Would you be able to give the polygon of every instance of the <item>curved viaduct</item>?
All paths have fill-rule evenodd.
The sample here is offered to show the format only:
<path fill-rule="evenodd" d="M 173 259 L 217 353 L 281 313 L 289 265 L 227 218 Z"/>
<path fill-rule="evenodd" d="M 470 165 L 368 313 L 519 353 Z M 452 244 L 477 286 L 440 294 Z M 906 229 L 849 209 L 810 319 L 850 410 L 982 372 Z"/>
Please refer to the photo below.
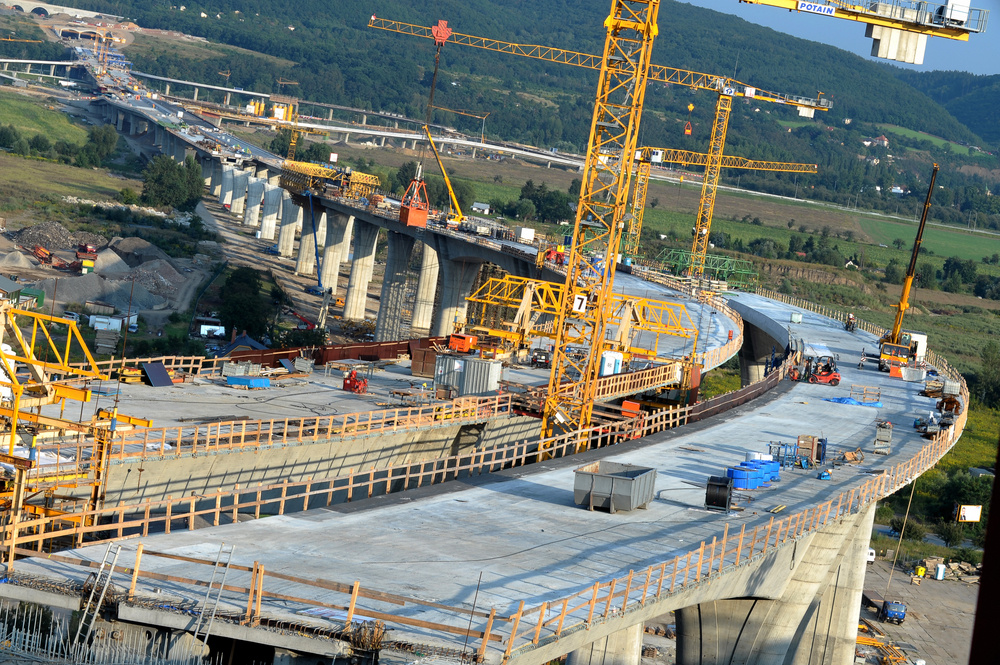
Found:
<path fill-rule="evenodd" d="M 851 359 L 876 342 L 872 333 L 847 333 L 840 322 L 760 296 L 733 293 L 731 303 L 765 330 L 807 340 L 814 349 L 842 355 L 843 387 L 780 383 L 766 396 L 719 419 L 651 435 L 591 452 L 342 506 L 331 506 L 254 522 L 144 537 L 143 546 L 171 558 L 142 558 L 141 569 L 161 576 L 178 574 L 183 561 L 213 557 L 221 541 L 235 546 L 230 581 L 234 588 L 221 599 L 227 611 L 242 613 L 252 570 L 259 566 L 279 576 L 265 583 L 261 615 L 274 621 L 322 623 L 335 637 L 313 638 L 294 647 L 330 661 L 351 651 L 335 632 L 353 617 L 378 617 L 392 629 L 392 645 L 408 644 L 420 651 L 492 663 L 540 665 L 567 653 L 570 665 L 637 665 L 640 656 L 642 623 L 673 610 L 677 615 L 678 661 L 681 665 L 811 663 L 852 664 L 867 550 L 876 502 L 928 470 L 960 437 L 965 417 L 930 441 L 901 425 L 894 430 L 891 454 L 873 456 L 874 421 L 884 418 L 900 424 L 933 407 L 933 401 L 918 394 L 920 387 L 871 370 L 855 370 Z M 867 456 L 860 465 L 832 465 L 832 479 L 818 480 L 815 469 L 783 469 L 779 483 L 734 497 L 740 511 L 710 512 L 704 509 L 706 479 L 743 460 L 747 452 L 767 452 L 769 442 L 791 443 L 802 434 L 828 437 L 830 457 L 861 447 Z M 646 510 L 610 513 L 582 508 L 574 502 L 574 468 L 595 461 L 626 463 L 656 469 L 653 497 Z M 196 619 L 164 608 L 161 601 L 118 604 L 119 620 L 190 630 Z M 101 561 L 105 548 L 95 545 L 66 553 L 67 563 L 36 558 L 17 563 L 19 571 L 78 580 L 86 575 L 69 560 Z M 880 408 L 829 403 L 823 398 L 843 395 L 851 382 L 881 390 Z M 198 602 L 203 592 L 179 582 L 154 582 L 172 603 Z M 186 567 L 185 576 L 207 579 L 211 567 Z M 280 638 L 258 631 L 255 638 L 277 644 Z M 933 356 L 944 375 L 961 378 Z M 802 314 L 802 323 L 790 323 L 792 314 Z M 643 427 L 655 431 L 655 415 Z"/>

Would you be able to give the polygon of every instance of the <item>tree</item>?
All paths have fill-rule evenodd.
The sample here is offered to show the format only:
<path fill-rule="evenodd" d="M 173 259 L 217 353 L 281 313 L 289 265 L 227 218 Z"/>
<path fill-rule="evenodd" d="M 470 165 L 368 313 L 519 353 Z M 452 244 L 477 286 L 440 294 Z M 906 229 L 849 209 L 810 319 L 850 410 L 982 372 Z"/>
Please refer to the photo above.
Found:
<path fill-rule="evenodd" d="M 186 199 L 184 207 L 193 209 L 197 203 L 201 198 L 205 186 L 200 165 L 195 160 L 193 156 L 188 155 L 185 160 L 184 164 L 185 188 Z"/>
<path fill-rule="evenodd" d="M 574 178 L 571 183 L 568 189 L 568 193 L 570 197 L 577 198 L 579 197 L 582 186 L 582 182 L 579 178 Z M 655 208 L 655 204 L 651 206 Z"/>
<path fill-rule="evenodd" d="M 895 238 L 892 242 L 893 247 L 899 250 L 903 249 L 905 242 L 902 238 Z"/>
<path fill-rule="evenodd" d="M 269 317 L 269 306 L 261 294 L 262 281 L 258 271 L 249 267 L 239 267 L 228 276 L 225 284 L 223 303 L 219 311 L 219 317 L 226 329 L 228 335 L 245 331 L 252 337 L 258 338 L 266 334 Z"/>
<path fill-rule="evenodd" d="M 119 139 L 116 129 L 113 125 L 104 125 L 97 127 L 91 127 L 88 133 L 88 144 L 93 146 L 99 162 L 102 161 L 114 153 L 116 147 Z"/>
<path fill-rule="evenodd" d="M 966 537 L 964 525 L 954 521 L 946 520 L 939 523 L 935 528 L 936 535 L 949 547 L 953 547 L 962 543 Z"/>
<path fill-rule="evenodd" d="M 980 398 L 985 405 L 994 406 L 1000 397 L 1000 345 L 994 340 L 989 340 L 981 351 L 981 363 L 979 377 Z"/>
<path fill-rule="evenodd" d="M 893 517 L 890 521 L 889 525 L 893 532 L 898 533 L 902 532 L 903 539 L 917 541 L 922 541 L 927 533 L 926 527 L 915 519 L 907 519 L 904 526 L 904 518 L 900 517 Z"/>
<path fill-rule="evenodd" d="M 914 281 L 916 286 L 920 288 L 931 289 L 937 289 L 937 284 L 936 271 L 933 265 L 927 262 L 923 262 L 917 268 Z"/>
<path fill-rule="evenodd" d="M 139 196 L 133 189 L 126 187 L 119 191 L 117 198 L 122 203 L 126 205 L 134 205 L 139 203 Z"/>
<path fill-rule="evenodd" d="M 903 270 L 899 262 L 893 257 L 886 266 L 884 272 L 884 281 L 891 284 L 901 284 L 903 280 L 904 276 Z"/>
<path fill-rule="evenodd" d="M 187 190 L 183 167 L 165 155 L 157 155 L 143 172 L 144 186 L 141 199 L 144 204 L 157 207 L 161 206 L 178 207 L 187 200 Z"/>
<path fill-rule="evenodd" d="M 531 200 L 523 199 L 517 203 L 515 210 L 518 219 L 525 221 L 527 221 L 535 218 L 536 214 L 536 209 L 534 204 Z"/>
<path fill-rule="evenodd" d="M 654 197 L 649 201 L 649 205 L 651 209 L 655 209 L 659 204 L 660 202 L 658 198 Z"/>

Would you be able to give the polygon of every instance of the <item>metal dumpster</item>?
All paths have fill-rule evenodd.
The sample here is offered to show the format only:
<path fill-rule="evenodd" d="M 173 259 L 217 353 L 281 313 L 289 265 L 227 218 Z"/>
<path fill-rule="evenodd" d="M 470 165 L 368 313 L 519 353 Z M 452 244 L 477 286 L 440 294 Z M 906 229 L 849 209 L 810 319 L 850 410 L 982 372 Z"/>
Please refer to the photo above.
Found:
<path fill-rule="evenodd" d="M 595 508 L 606 508 L 612 513 L 619 511 L 630 511 L 639 508 L 645 508 L 654 497 L 655 489 L 656 469 L 606 461 L 598 461 L 579 468 L 575 470 L 574 497 L 575 504 L 586 506 L 591 510 Z"/>

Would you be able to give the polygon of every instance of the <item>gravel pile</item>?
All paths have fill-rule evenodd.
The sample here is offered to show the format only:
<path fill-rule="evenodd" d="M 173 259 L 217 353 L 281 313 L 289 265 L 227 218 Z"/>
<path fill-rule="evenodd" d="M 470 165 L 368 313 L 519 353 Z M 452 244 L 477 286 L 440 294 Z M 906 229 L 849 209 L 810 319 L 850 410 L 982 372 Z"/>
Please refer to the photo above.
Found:
<path fill-rule="evenodd" d="M 45 222 L 22 229 L 14 235 L 17 243 L 30 249 L 36 245 L 41 245 L 50 250 L 60 250 L 67 249 L 73 246 L 72 234 L 58 222 Z"/>
<path fill-rule="evenodd" d="M 13 251 L 3 256 L 0 260 L 0 266 L 2 266 L 6 269 L 15 268 L 28 269 L 32 268 L 36 265 L 37 261 L 30 259 L 19 251 Z"/>
<path fill-rule="evenodd" d="M 131 268 L 113 249 L 105 249 L 98 253 L 94 268 L 95 272 L 102 274 L 110 274 L 117 273 L 124 274 L 130 272 Z"/>
<path fill-rule="evenodd" d="M 108 244 L 108 239 L 103 236 L 85 231 L 79 231 L 71 234 L 72 247 L 75 248 L 82 244 L 91 244 L 99 249 Z"/>
<path fill-rule="evenodd" d="M 108 280 L 95 273 L 86 275 L 74 277 L 60 277 L 57 284 L 57 279 L 47 279 L 38 283 L 37 287 L 44 290 L 47 298 L 51 299 L 57 297 L 61 302 L 82 304 L 89 300 L 105 301 L 123 312 L 128 309 L 131 295 L 132 309 L 153 309 L 165 304 L 165 299 L 151 293 L 141 284 L 137 282 L 134 288 L 131 280 Z"/>
<path fill-rule="evenodd" d="M 185 279 L 180 273 L 175 270 L 171 264 L 163 260 L 152 260 L 144 263 L 129 272 L 129 277 L 135 279 L 137 284 L 140 284 L 150 292 L 165 296 L 171 296 L 176 293 L 178 284 L 182 283 Z"/>

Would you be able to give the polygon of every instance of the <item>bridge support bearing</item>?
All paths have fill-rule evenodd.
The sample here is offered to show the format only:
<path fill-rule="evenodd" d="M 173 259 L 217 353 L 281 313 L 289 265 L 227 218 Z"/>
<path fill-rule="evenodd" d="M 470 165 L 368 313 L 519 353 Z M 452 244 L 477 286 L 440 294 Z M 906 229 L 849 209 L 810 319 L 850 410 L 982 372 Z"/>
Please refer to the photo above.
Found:
<path fill-rule="evenodd" d="M 278 248 L 280 256 L 284 258 L 291 258 L 294 253 L 294 244 L 296 228 L 302 223 L 302 208 L 293 201 L 285 191 L 282 198 L 282 203 L 281 222 L 278 239 Z"/>
<path fill-rule="evenodd" d="M 259 221 L 265 186 L 265 182 L 260 178 L 250 176 L 248 180 L 247 191 L 247 198 L 244 212 L 243 223 L 244 226 L 255 227 L 259 226 Z"/>
<path fill-rule="evenodd" d="M 345 248 L 349 248 L 350 242 L 350 237 L 348 229 L 349 225 L 353 225 L 353 218 L 339 213 L 330 213 L 330 217 L 327 221 L 326 234 L 321 270 L 321 279 L 324 286 L 333 289 L 334 296 L 337 293 L 340 267 Z"/>
<path fill-rule="evenodd" d="M 440 302 L 440 308 L 435 319 L 434 330 L 434 335 L 448 335 L 452 333 L 456 322 L 465 322 L 468 303 L 466 299 L 470 294 L 477 275 L 482 263 L 463 260 L 445 260 L 440 262 L 443 271 L 442 276 L 442 290 Z"/>
<path fill-rule="evenodd" d="M 394 232 L 388 232 L 388 253 L 380 298 L 380 304 L 376 320 L 375 341 L 387 341 L 404 339 L 403 311 L 406 300 L 406 284 L 410 258 L 415 241 L 415 237 Z"/>
<path fill-rule="evenodd" d="M 356 221 L 354 228 L 354 254 L 350 278 L 345 299 L 344 320 L 364 321 L 365 315 L 368 285 L 372 275 L 379 227 L 362 221 Z"/>
<path fill-rule="evenodd" d="M 573 651 L 568 654 L 566 660 L 566 665 L 639 665 L 641 660 L 643 627 L 641 623 L 621 630 L 606 637 L 598 639 L 587 646 Z"/>
<path fill-rule="evenodd" d="M 260 234 L 260 238 L 266 240 L 273 240 L 280 213 L 283 194 L 283 190 L 279 187 L 269 184 L 265 184 L 263 199 L 263 210 Z"/>
<path fill-rule="evenodd" d="M 791 568 L 786 584 L 773 580 L 775 598 L 734 598 L 704 602 L 676 610 L 677 665 L 729 665 L 738 663 L 749 665 L 850 665 L 853 661 L 867 549 L 874 517 L 874 504 L 858 514 L 838 520 L 831 515 L 827 526 L 800 539 L 791 546 Z"/>
<path fill-rule="evenodd" d="M 221 190 L 219 196 L 219 203 L 224 206 L 228 206 L 232 204 L 234 187 L 235 167 L 228 165 L 224 165 L 222 171 L 222 181 Z"/>
<path fill-rule="evenodd" d="M 242 216 L 244 211 L 250 174 L 249 170 L 237 170 L 234 174 L 234 179 L 232 201 L 230 211 L 233 215 Z"/>
<path fill-rule="evenodd" d="M 423 244 L 423 254 L 411 324 L 411 329 L 420 330 L 429 330 L 432 322 L 434 304 L 440 267 L 437 253 L 431 246 Z"/>

